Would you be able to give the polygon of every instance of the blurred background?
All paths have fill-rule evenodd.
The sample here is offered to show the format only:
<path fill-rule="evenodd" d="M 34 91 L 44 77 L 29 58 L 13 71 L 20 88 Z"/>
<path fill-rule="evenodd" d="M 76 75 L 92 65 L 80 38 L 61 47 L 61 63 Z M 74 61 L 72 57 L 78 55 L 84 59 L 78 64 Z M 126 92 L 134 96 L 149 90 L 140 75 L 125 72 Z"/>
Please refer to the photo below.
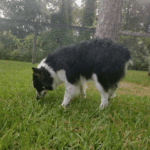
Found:
<path fill-rule="evenodd" d="M 33 49 L 37 48 L 36 49 L 36 54 L 34 62 L 40 62 L 49 53 L 53 51 L 58 47 L 67 45 L 89 39 L 93 38 L 98 18 L 98 11 L 101 0 L 1 0 L 0 9 L 0 59 L 11 60 L 25 61 L 32 62 Z M 141 36 L 135 36 L 119 34 L 118 41 L 126 46 L 130 50 L 134 64 L 134 66 L 130 66 L 130 69 L 147 71 L 149 67 L 150 61 L 150 37 L 144 35 L 150 33 L 150 0 L 123 0 L 123 4 L 121 18 L 122 18 L 121 25 L 121 31 L 135 32 L 140 33 L 146 33 Z"/>

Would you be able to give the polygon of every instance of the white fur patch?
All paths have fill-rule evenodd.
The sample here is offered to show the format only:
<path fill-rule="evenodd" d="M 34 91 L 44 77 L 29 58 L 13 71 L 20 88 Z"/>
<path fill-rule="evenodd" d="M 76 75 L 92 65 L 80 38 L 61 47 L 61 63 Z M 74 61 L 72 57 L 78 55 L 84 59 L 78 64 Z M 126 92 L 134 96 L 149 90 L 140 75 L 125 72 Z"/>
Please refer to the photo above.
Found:
<path fill-rule="evenodd" d="M 58 80 L 57 83 L 59 82 L 62 83 L 63 82 L 64 84 L 67 80 L 66 76 L 66 72 L 63 68 L 62 70 L 60 70 L 56 72 L 57 78 L 56 80 Z"/>
<path fill-rule="evenodd" d="M 41 93 L 36 92 L 36 97 L 41 98 L 44 96 L 44 93 L 45 95 L 48 90 L 44 90 L 40 92 Z"/>
<path fill-rule="evenodd" d="M 86 83 L 87 81 L 84 77 L 80 76 L 80 78 L 78 82 L 79 83 L 73 84 L 69 83 L 66 77 L 66 73 L 65 70 L 61 70 L 57 72 L 57 74 L 60 80 L 61 81 L 65 83 L 65 93 L 63 101 L 61 105 L 64 106 L 65 106 L 69 103 L 72 98 L 75 98 L 73 97 L 81 92 L 81 95 L 82 93 L 83 97 L 86 97 Z"/>
<path fill-rule="evenodd" d="M 80 91 L 79 87 L 75 85 L 68 82 L 66 82 L 65 85 L 65 93 L 63 101 L 61 105 L 64 106 L 65 106 L 69 103 L 72 98 L 74 98 L 74 96 L 78 94 Z"/>
<path fill-rule="evenodd" d="M 63 69 L 61 70 L 60 70 L 56 72 L 54 78 L 53 76 L 54 79 L 53 86 L 54 90 L 57 86 L 58 85 L 62 83 L 66 83 L 67 82 L 66 73 L 64 69 Z"/>
<path fill-rule="evenodd" d="M 101 109 L 103 109 L 107 107 L 108 105 L 108 93 L 104 91 L 104 90 L 102 86 L 98 81 L 97 75 L 95 74 L 93 74 L 92 77 L 95 83 L 95 85 L 100 93 L 101 93 L 101 103 L 99 107 Z"/>
<path fill-rule="evenodd" d="M 115 85 L 110 89 L 109 90 L 108 94 L 108 98 L 110 98 L 110 99 L 114 97 L 116 97 L 116 90 L 118 89 L 119 83 L 115 83 L 117 84 Z"/>
<path fill-rule="evenodd" d="M 44 61 L 47 59 L 45 58 L 44 58 L 37 67 L 38 68 L 44 67 L 48 72 L 49 70 L 49 72 L 53 78 L 55 75 L 55 73 L 51 67 L 47 65 Z"/>
<path fill-rule="evenodd" d="M 127 72 L 128 66 L 129 64 L 133 65 L 133 61 L 130 59 L 129 61 L 125 63 L 125 74 Z"/>
<path fill-rule="evenodd" d="M 48 72 L 49 70 L 49 72 L 51 76 L 52 78 L 53 76 L 54 81 L 53 85 L 52 86 L 54 90 L 59 83 L 60 85 L 60 82 L 56 75 L 56 74 L 53 69 L 44 62 L 46 59 L 47 58 L 44 58 L 37 67 L 38 68 L 44 67 Z"/>

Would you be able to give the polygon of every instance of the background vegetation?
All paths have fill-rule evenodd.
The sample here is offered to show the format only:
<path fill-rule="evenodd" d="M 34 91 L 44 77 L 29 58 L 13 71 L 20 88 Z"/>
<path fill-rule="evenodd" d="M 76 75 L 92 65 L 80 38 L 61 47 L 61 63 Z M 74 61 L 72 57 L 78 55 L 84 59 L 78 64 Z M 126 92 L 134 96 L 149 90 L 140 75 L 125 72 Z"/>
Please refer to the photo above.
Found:
<path fill-rule="evenodd" d="M 60 0 L 56 1 L 52 0 L 33 0 L 11 1 L 1 0 L 0 10 L 3 10 L 3 14 L 5 18 L 13 19 L 14 20 L 18 19 L 23 20 L 29 22 L 39 22 L 60 24 L 73 25 L 84 27 L 96 27 L 97 16 L 98 12 L 98 5 L 100 2 L 100 0 L 82 0 L 82 5 L 78 6 L 75 2 L 75 0 Z M 29 24 L 25 24 L 21 23 L 17 25 L 15 25 L 11 22 L 6 25 L 0 23 L 0 59 L 18 60 L 23 61 L 27 61 L 31 62 L 32 57 L 33 37 L 33 27 Z M 55 50 L 56 47 L 62 46 L 74 43 L 92 38 L 93 34 L 89 31 L 82 31 L 66 29 L 58 29 L 47 27 L 42 26 L 38 26 L 38 33 L 36 62 L 38 62 L 49 53 Z M 150 8 L 150 2 L 147 0 L 124 0 L 122 10 L 122 17 L 121 30 L 129 31 L 150 33 Z M 135 66 L 130 68 L 137 70 L 148 70 L 148 64 L 147 57 L 150 56 L 150 38 L 145 38 L 119 35 L 119 41 L 125 45 L 130 49 L 134 65 Z"/>

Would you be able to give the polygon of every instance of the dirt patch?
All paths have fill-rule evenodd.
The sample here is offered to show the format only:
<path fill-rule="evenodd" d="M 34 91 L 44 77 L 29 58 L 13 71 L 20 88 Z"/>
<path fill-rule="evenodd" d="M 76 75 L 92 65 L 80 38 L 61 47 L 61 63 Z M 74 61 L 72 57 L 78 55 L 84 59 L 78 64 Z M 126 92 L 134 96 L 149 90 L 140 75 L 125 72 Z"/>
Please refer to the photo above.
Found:
<path fill-rule="evenodd" d="M 118 94 L 128 94 L 140 96 L 150 96 L 150 87 L 145 86 L 134 83 L 126 82 L 120 82 L 119 87 L 117 91 Z"/>
<path fill-rule="evenodd" d="M 119 88 L 117 90 L 117 94 L 125 94 L 123 95 L 129 94 L 139 96 L 150 96 L 150 87 L 141 85 L 135 83 L 125 82 L 121 81 L 119 85 Z M 92 89 L 96 90 L 94 83 L 95 82 L 90 82 L 88 83 L 88 87 L 91 91 Z"/>

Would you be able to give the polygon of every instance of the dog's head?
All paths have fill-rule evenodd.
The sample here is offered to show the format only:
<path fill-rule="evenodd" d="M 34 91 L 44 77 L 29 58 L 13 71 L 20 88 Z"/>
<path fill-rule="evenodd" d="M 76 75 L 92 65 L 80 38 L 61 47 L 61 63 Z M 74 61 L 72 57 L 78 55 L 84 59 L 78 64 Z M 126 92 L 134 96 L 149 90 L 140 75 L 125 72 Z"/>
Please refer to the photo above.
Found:
<path fill-rule="evenodd" d="M 53 90 L 53 78 L 49 72 L 43 67 L 39 68 L 32 68 L 33 72 L 33 85 L 36 90 L 36 99 L 43 98 L 48 90 Z"/>

